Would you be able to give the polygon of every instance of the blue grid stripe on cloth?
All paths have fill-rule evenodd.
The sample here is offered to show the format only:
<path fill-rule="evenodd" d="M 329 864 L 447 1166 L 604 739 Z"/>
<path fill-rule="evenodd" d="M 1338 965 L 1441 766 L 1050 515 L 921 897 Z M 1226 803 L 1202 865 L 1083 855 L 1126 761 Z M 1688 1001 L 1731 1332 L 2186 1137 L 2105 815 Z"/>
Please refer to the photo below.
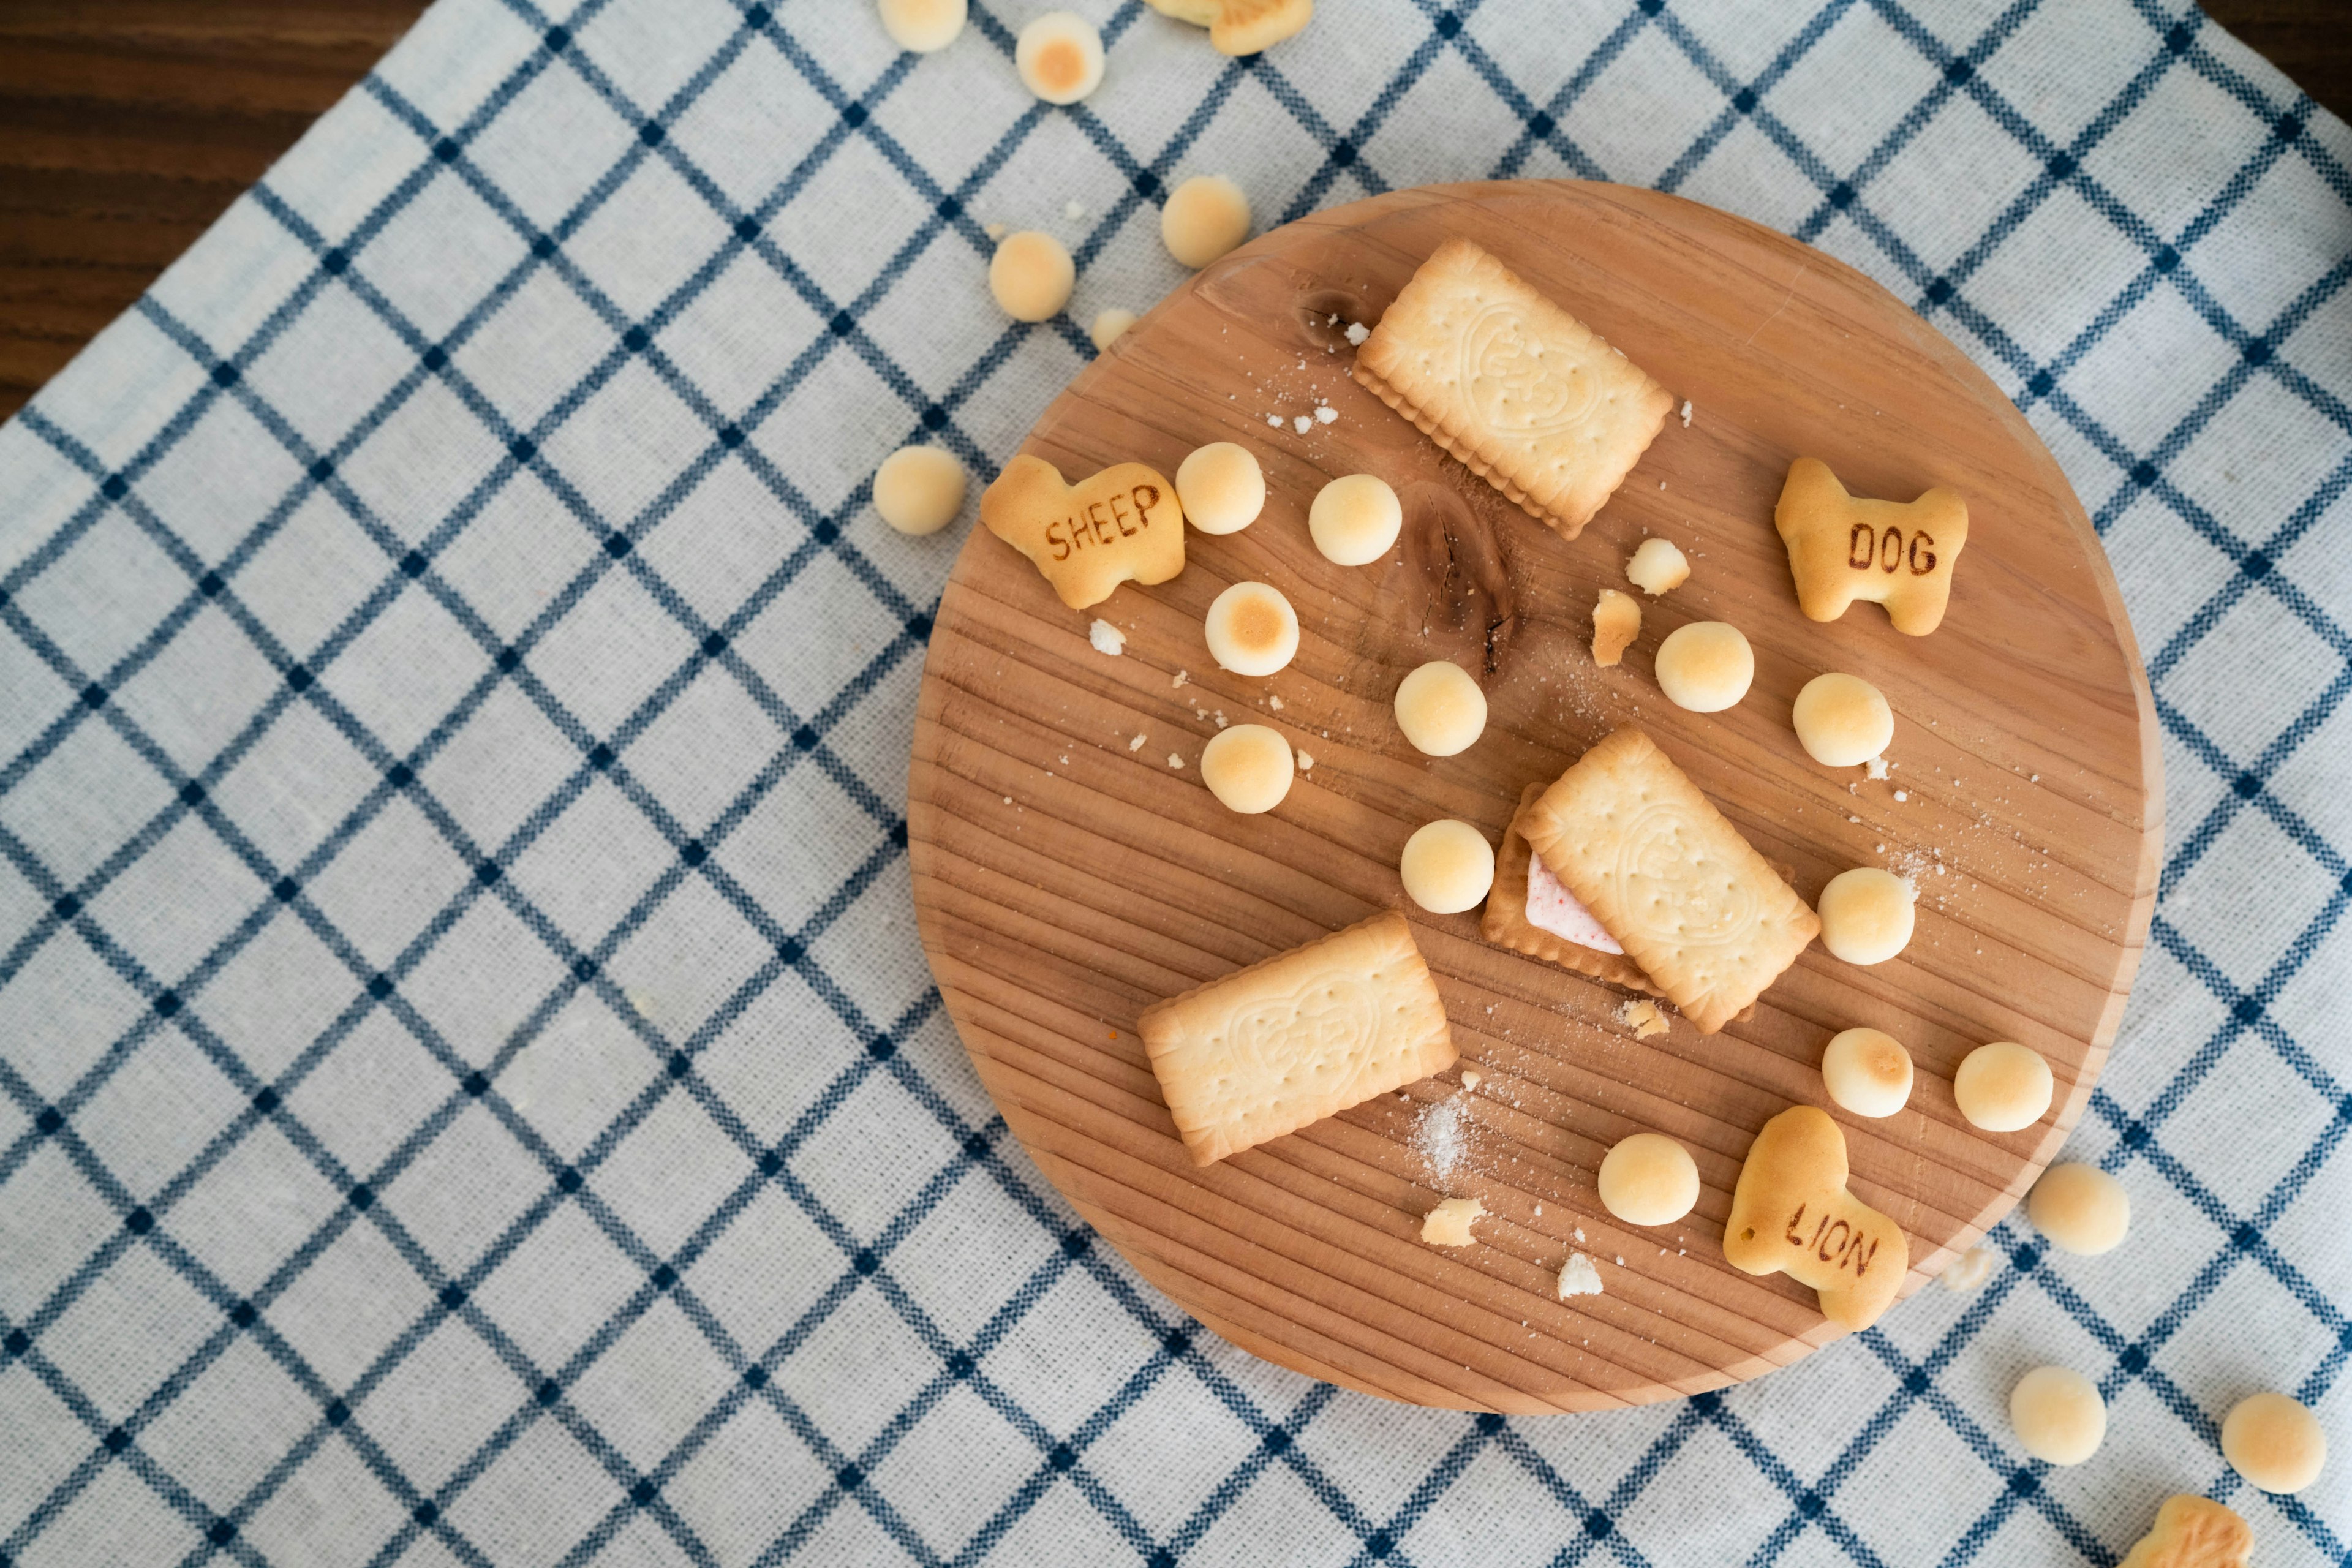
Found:
<path fill-rule="evenodd" d="M 71 1254 L 0 1314 L 0 1392 L 67 1423 L 1 1485 L 8 1560 L 105 1555 L 98 1541 L 138 1540 L 142 1557 L 466 1562 L 639 1556 L 656 1540 L 690 1562 L 899 1556 L 1448 1561 L 1498 1501 L 1539 1561 L 1793 1561 L 1809 1542 L 1861 1563 L 2041 1551 L 2111 1563 L 2146 1510 L 2112 1509 L 2009 1448 L 1980 1380 L 2011 1343 L 2065 1331 L 2205 1457 L 2158 1488 L 2245 1499 L 2214 1453 L 2216 1304 L 2250 1261 L 2288 1309 L 2295 1393 L 2327 1406 L 2352 1334 L 2336 1263 L 2283 1228 L 2340 1172 L 2349 1099 L 2308 1023 L 2310 977 L 2335 935 L 2348 881 L 2320 792 L 2290 776 L 2298 758 L 2342 754 L 2343 588 L 2296 554 L 2352 480 L 2342 455 L 2274 516 L 2216 510 L 2200 452 L 2213 424 L 2275 387 L 2332 432 L 2350 430 L 2338 305 L 2347 256 L 2345 135 L 2190 12 L 2097 11 L 2098 107 L 2072 129 L 2048 7 L 2018 3 L 1986 19 L 1928 7 L 1836 3 L 1760 31 L 1756 18 L 1654 0 L 1585 22 L 1549 63 L 1524 6 L 1388 5 L 1352 48 L 1225 61 L 1131 1 L 1102 15 L 1115 71 L 1168 70 L 1198 85 L 1182 119 L 1152 129 L 1129 98 L 1055 110 L 991 97 L 1013 47 L 1013 21 L 978 6 L 964 43 L 934 62 L 878 49 L 869 21 L 801 6 L 592 0 L 565 16 L 515 0 L 447 0 L 331 121 L 374 112 L 381 193 L 354 224 L 327 221 L 299 152 L 243 208 L 299 273 L 242 331 L 210 334 L 171 278 L 110 338 L 144 331 L 194 374 L 152 375 L 139 422 L 97 418 L 72 376 L 11 427 L 79 497 L 0 576 L 0 621 L 47 676 L 0 770 L 0 848 L 28 913 L 0 960 L 0 1003 L 116 1000 L 0 1058 L 20 1128 L 0 1153 L 0 1218 L 53 1231 Z M 1556 1425 L 1395 1411 L 1273 1377 L 1201 1333 L 1096 1247 L 1015 1151 L 960 1061 L 920 975 L 877 1013 L 871 910 L 902 896 L 904 716 L 944 556 L 909 553 L 871 530 L 864 479 L 814 462 L 787 428 L 847 438 L 860 477 L 899 441 L 944 443 L 984 474 L 1034 405 L 1090 350 L 1075 319 L 958 336 L 952 353 L 906 337 L 939 310 L 932 258 L 976 279 L 985 213 L 1036 208 L 1048 188 L 1102 198 L 1073 238 L 1087 279 L 1151 289 L 1150 212 L 1181 169 L 1212 153 L 1283 216 L 1426 179 L 1548 170 L 1604 179 L 1627 158 L 1856 260 L 1942 317 L 2062 447 L 2111 541 L 2148 530 L 2144 500 L 2222 564 L 2150 660 L 2175 776 L 2211 779 L 2195 826 L 2169 851 L 2155 950 L 2212 1002 L 2202 1035 L 2127 1037 L 2126 1062 L 2171 1049 L 2095 1098 L 2098 1157 L 2205 1226 L 2166 1259 L 2158 1311 L 2058 1266 L 2021 1228 L 1995 1233 L 2006 1268 L 1919 1351 L 1895 1321 L 1778 1379 L 1672 1409 Z M 2289 1074 L 2310 1136 L 2251 1193 L 2204 1148 L 2162 1139 L 2179 1110 L 2259 1051 Z M 1899 195 L 1877 200 L 1963 104 L 2031 169 L 1958 243 Z M 2250 748 L 2219 739 L 2200 649 L 2284 635 L 2225 629 L 2276 605 L 2318 684 Z M 2128 385 L 2098 353 L 2157 301 L 2180 301 L 2229 360 L 2158 402 L 2172 421 L 2151 442 L 2095 414 Z M 2168 226 L 2141 215 L 2178 193 L 2103 151 L 2156 121 L 2162 93 L 2193 80 L 2252 132 Z M 2309 274 L 2250 323 L 2242 252 L 2200 258 L 2288 170 L 2330 202 Z M 289 725 L 315 719 L 363 775 L 318 832 L 251 826 L 256 761 Z M 415 517 L 389 506 L 367 459 L 443 395 L 488 458 L 448 504 Z M 135 1184 L 118 1152 L 162 1131 L 122 1085 L 183 1041 L 233 1102 L 185 1157 Z M 2056 318 L 1996 276 L 2061 196 L 2131 258 Z M 194 509 L 172 461 L 211 421 L 246 420 L 240 458 L 287 475 L 218 549 L 170 520 Z M 740 971 L 691 1021 L 656 1003 L 633 956 L 694 900 L 728 926 Z M 779 237 L 846 160 L 909 195 L 904 233 L 828 209 L 876 265 L 853 292 L 822 279 L 829 256 Z M 540 973 L 528 1005 L 484 1051 L 436 994 L 457 952 L 496 920 Z M 724 396 L 697 309 L 754 275 L 809 329 L 761 354 L 780 371 Z M 194 752 L 152 688 L 216 667 L 173 660 L 224 621 L 267 689 Z M 805 1226 L 794 1270 L 824 1284 L 750 1339 L 744 1277 L 715 1261 L 780 1198 Z M 267 1062 L 251 1004 L 219 1000 L 281 930 L 305 940 L 320 1024 Z M 2200 874 L 2311 888 L 2254 970 L 2199 940 Z M 284 636 L 269 559 L 332 527 L 364 542 L 323 636 Z M 294 1309 L 355 1235 L 382 1247 L 362 1279 L 413 1304 L 348 1353 Z M 1949 1436 L 1987 1493 L 1889 1535 L 1874 1469 Z M 662 552 L 739 468 L 768 510 L 757 565 L 718 574 Z M 730 183 L 698 112 L 722 83 L 803 104 L 764 174 Z M 716 809 L 686 806 L 674 782 L 712 743 L 663 725 L 707 692 L 757 716 L 753 752 Z M 498 149 L 503 126 L 553 112 L 535 93 L 576 86 L 562 131 L 613 154 L 547 224 L 541 162 Z M 1803 72 L 1841 50 L 1917 66 L 1917 91 L 1867 102 L 1868 135 L 1813 122 Z M 583 1331 L 551 1339 L 533 1313 L 499 1308 L 575 1215 L 558 1277 L 606 1259 L 609 1304 Z M 1005 1262 L 994 1297 L 961 1294 L 929 1226 L 965 1194 L 983 1192 Z M 307 1091 L 396 1058 L 415 1092 L 356 1165 L 336 1100 Z M 1697 80 L 1715 100 L 1675 147 L 1617 145 L 1622 119 L 1600 100 Z M 421 262 L 396 245 L 416 225 L 441 251 L 507 259 L 431 331 L 412 299 Z M 533 1065 L 609 1019 L 614 1102 L 570 1116 Z M 466 552 L 527 507 L 551 576 L 525 615 Z M 544 727 L 522 799 L 484 833 L 471 738 Z M 829 685 L 800 692 L 797 661 L 819 635 L 798 595 L 863 595 L 872 613 Z M 2265 1500 L 2264 1558 L 2346 1561 L 2340 1517 L 2307 1500 Z M 296 1502 L 346 1452 L 384 1502 L 333 1543 Z M 745 1037 L 840 1056 L 786 1106 L 761 1103 Z M 565 316 L 572 362 L 518 396 L 503 322 Z M 233 1205 L 291 1192 L 323 1194 L 250 1259 L 220 1235 Z M 135 1346 L 89 1305 L 141 1274 L 146 1297 L 179 1290 L 180 1315 Z M 1111 1348 L 1091 1383 L 1019 1346 L 1055 1313 Z M 908 83 L 969 91 L 977 159 L 935 146 Z M 841 1150 L 913 1140 L 879 1208 L 840 1188 Z M 88 628 L 144 562 L 148 617 L 120 648 Z M 110 816 L 71 817 L 41 781 L 108 766 Z M 1169 1496 L 1139 1418 L 1216 1457 Z M 398 916 L 337 880 L 352 863 L 414 870 Z M 142 877 L 210 908 L 181 935 L 141 917 Z M 583 897 L 604 864 L 561 858 L 571 823 L 626 866 L 625 884 Z M 762 835 L 824 837 L 830 868 L 786 868 L 761 853 Z M 1631 1468 L 1559 1449 L 1552 1428 L 1611 1432 Z M 614 226 L 709 237 L 656 266 Z M 241 1412 L 267 1373 L 298 1391 L 276 1428 Z M 906 1349 L 901 1377 L 860 1363 L 835 1331 Z M 239 1429 L 241 1469 L 197 1454 L 191 1435 Z M 111 1352 L 156 1372 L 116 1393 L 92 1373 Z M 340 309 L 339 346 L 374 381 L 300 337 Z M 626 665 L 583 657 L 577 639 L 625 634 Z M 901 1458 L 948 1429 L 951 1468 Z M 694 1389 L 664 1423 L 646 1379 Z M 971 1474 L 969 1433 L 1011 1457 Z M 667 441 L 604 460 L 622 429 Z M 491 1211 L 453 1227 L 449 1192 Z"/>

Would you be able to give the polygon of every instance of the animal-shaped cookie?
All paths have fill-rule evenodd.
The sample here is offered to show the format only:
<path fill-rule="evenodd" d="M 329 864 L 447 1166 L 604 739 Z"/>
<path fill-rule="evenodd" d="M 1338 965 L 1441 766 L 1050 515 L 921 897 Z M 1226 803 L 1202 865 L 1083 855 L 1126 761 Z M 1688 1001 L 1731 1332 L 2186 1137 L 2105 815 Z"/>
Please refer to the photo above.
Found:
<path fill-rule="evenodd" d="M 1209 29 L 1212 47 L 1229 57 L 1255 54 L 1302 30 L 1313 16 L 1313 0 L 1149 0 L 1155 9 L 1176 19 Z"/>
<path fill-rule="evenodd" d="M 1180 574 L 1184 565 L 1184 519 L 1174 485 L 1155 470 L 1140 463 L 1120 463 L 1071 486 L 1050 462 L 1025 454 L 1010 461 L 981 499 L 981 520 L 989 531 L 1027 556 L 1071 609 L 1086 608 L 1108 597 L 1121 582 L 1131 580 L 1150 586 Z"/>
<path fill-rule="evenodd" d="M 1848 1162 L 1842 1131 L 1827 1113 L 1812 1106 L 1796 1106 L 1770 1119 L 1759 1132 L 1739 1173 L 1723 1237 L 1726 1260 L 1750 1275 L 1782 1272 L 1816 1289 L 1823 1316 L 1849 1330 L 1867 1329 L 1893 1300 L 1907 1269 L 1907 1239 L 1895 1222 L 1861 1203 L 1847 1191 Z"/>
<path fill-rule="evenodd" d="M 1946 611 L 1956 562 L 1968 539 L 1967 502 L 1950 489 L 1932 489 L 1907 504 L 1851 496 L 1826 464 L 1809 457 L 1792 462 L 1775 511 L 1775 526 L 1787 550 L 1801 610 L 1813 621 L 1836 621 L 1856 599 L 1882 603 L 1898 632 L 1924 637 L 1937 629 Z"/>
<path fill-rule="evenodd" d="M 2154 1527 L 2125 1557 L 2118 1568 L 2247 1568 L 2253 1542 L 2251 1526 L 2234 1511 L 2200 1495 L 2179 1494 L 2168 1498 L 2158 1508 Z"/>

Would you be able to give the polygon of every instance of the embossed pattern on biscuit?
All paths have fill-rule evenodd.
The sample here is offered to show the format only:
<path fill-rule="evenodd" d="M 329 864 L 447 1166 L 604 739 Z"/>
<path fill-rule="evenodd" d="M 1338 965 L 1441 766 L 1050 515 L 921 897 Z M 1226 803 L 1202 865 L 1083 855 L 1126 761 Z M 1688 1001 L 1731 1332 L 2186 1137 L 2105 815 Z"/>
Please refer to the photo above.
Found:
<path fill-rule="evenodd" d="M 1931 489 L 1907 503 L 1853 497 L 1823 462 L 1802 456 L 1792 462 L 1774 513 L 1776 530 L 1785 544 L 1802 614 L 1816 621 L 1835 621 L 1857 600 L 1881 603 L 1897 632 L 1924 637 L 1936 630 L 1946 612 L 1956 563 L 1969 537 L 1966 500 L 1949 489 Z"/>
<path fill-rule="evenodd" d="M 1524 832 L 1532 849 L 1605 927 L 1639 967 L 1704 1033 L 1713 1033 L 1747 1008 L 1818 934 L 1821 922 L 1781 877 L 1642 731 L 1628 726 L 1594 746 L 1524 814 Z"/>
<path fill-rule="evenodd" d="M 1184 563 L 1184 518 L 1174 485 L 1156 470 L 1139 463 L 1120 463 L 1071 486 L 1052 464 L 1024 454 L 1009 462 L 981 498 L 982 525 L 1029 558 L 1069 608 L 1086 608 L 1108 597 L 1121 582 L 1131 580 L 1149 585 L 1169 581 L 1181 572 Z"/>
<path fill-rule="evenodd" d="M 1895 1221 L 1863 1204 L 1847 1191 L 1848 1163 L 1843 1136 L 1834 1121 L 1815 1106 L 1795 1106 L 1774 1116 L 1759 1133 L 1742 1167 L 1723 1236 L 1726 1259 L 1750 1275 L 1782 1272 L 1816 1290 L 1824 1317 L 1850 1330 L 1866 1329 L 1891 1304 L 1908 1268 L 1907 1238 Z"/>
<path fill-rule="evenodd" d="M 1423 263 L 1360 349 L 1352 374 L 1443 447 L 1534 516 L 1572 539 L 1613 492 L 1661 426 L 1674 402 L 1664 389 L 1570 312 L 1540 295 L 1475 243 L 1458 237 L 1443 245 Z"/>
<path fill-rule="evenodd" d="M 1208 1163 L 1443 1069 L 1456 1059 L 1442 1002 L 1402 916 L 1391 911 L 1152 1006 L 1139 1020 L 1139 1029 L 1177 1129 L 1195 1163 Z"/>

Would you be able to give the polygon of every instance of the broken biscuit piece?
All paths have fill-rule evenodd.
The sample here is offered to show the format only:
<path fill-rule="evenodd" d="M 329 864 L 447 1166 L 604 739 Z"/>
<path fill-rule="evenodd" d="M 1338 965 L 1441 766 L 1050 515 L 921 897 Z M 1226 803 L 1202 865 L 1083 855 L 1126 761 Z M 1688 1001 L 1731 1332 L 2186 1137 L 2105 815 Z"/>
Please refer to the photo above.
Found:
<path fill-rule="evenodd" d="M 1153 1005 L 1139 1019 L 1139 1031 L 1179 1133 L 1193 1163 L 1204 1165 L 1452 1067 L 1457 1059 L 1443 1002 L 1402 914 L 1391 910 Z"/>
<path fill-rule="evenodd" d="M 1446 1247 L 1465 1247 L 1475 1243 L 1472 1227 L 1476 1220 L 1485 1216 L 1486 1211 L 1480 1199 L 1473 1197 L 1444 1199 L 1423 1217 L 1421 1238 L 1425 1244 Z"/>
<path fill-rule="evenodd" d="M 1640 603 L 1618 589 L 1601 588 L 1592 613 L 1593 630 L 1591 650 L 1595 664 L 1609 668 L 1619 664 L 1623 651 L 1639 635 L 1642 615 Z"/>
<path fill-rule="evenodd" d="M 1218 51 L 1233 58 L 1255 54 L 1301 31 L 1313 17 L 1313 0 L 1149 0 L 1154 9 L 1175 19 L 1209 29 L 1209 40 Z"/>
<path fill-rule="evenodd" d="M 1774 514 L 1775 527 L 1785 545 L 1802 614 L 1814 621 L 1835 621 L 1858 599 L 1883 604 L 1895 630 L 1912 637 L 1934 632 L 1946 613 L 1956 561 L 1968 541 L 1969 521 L 1967 502 L 1956 493 L 1937 487 L 1906 503 L 1853 497 L 1824 463 L 1802 456 L 1792 462 Z"/>
<path fill-rule="evenodd" d="M 1534 517 L 1572 540 L 1613 493 L 1660 429 L 1674 402 L 1665 390 L 1576 317 L 1539 293 L 1475 243 L 1459 237 L 1445 241 L 1423 262 L 1360 350 L 1351 374 L 1441 447 Z"/>

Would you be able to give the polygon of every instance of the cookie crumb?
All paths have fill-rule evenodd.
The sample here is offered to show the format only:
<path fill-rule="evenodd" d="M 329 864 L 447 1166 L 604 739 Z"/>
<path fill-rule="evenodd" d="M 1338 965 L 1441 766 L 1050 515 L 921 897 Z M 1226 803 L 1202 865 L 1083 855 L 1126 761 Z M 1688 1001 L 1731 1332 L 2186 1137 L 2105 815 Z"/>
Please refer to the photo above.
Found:
<path fill-rule="evenodd" d="M 1118 657 L 1123 654 L 1126 638 L 1123 631 L 1106 620 L 1098 617 L 1092 621 L 1089 630 L 1089 641 L 1096 650 L 1108 656 Z"/>

